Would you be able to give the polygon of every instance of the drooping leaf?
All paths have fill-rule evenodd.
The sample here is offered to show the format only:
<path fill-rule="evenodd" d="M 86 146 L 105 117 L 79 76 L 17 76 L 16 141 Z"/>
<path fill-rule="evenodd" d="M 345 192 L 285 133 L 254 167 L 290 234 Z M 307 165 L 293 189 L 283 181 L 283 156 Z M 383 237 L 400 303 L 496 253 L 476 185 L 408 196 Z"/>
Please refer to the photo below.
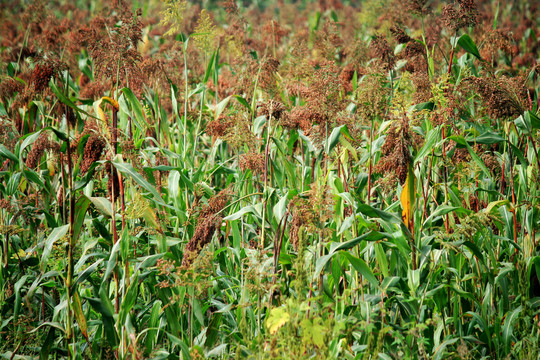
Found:
<path fill-rule="evenodd" d="M 72 234 L 71 241 L 73 245 L 76 243 L 79 237 L 84 223 L 86 212 L 91 202 L 89 198 L 83 195 L 78 199 L 75 205 L 75 214 L 73 226 L 71 233 Z"/>
<path fill-rule="evenodd" d="M 377 288 L 380 288 L 380 284 L 375 277 L 372 271 L 366 263 L 362 259 L 358 258 L 347 252 L 344 251 L 340 253 L 347 258 L 355 270 L 371 283 Z"/>
<path fill-rule="evenodd" d="M 507 313 L 504 323 L 502 334 L 503 340 L 503 344 L 505 348 L 507 353 L 510 353 L 511 342 L 513 333 L 513 328 L 514 324 L 522 309 L 522 306 L 520 306 Z"/>
<path fill-rule="evenodd" d="M 439 140 L 441 131 L 440 128 L 436 128 L 434 129 L 433 129 L 428 133 L 427 138 L 424 144 L 420 150 L 418 152 L 414 160 L 415 164 L 420 161 L 424 159 L 424 157 L 432 151 L 435 145 Z"/>
<path fill-rule="evenodd" d="M 102 197 L 89 197 L 90 200 L 99 212 L 108 217 L 112 217 L 112 204 L 110 200 L 106 198 Z"/>
<path fill-rule="evenodd" d="M 480 54 L 476 45 L 472 39 L 468 34 L 464 34 L 458 39 L 457 44 L 459 45 L 466 51 L 470 53 L 476 57 L 480 60 L 483 60 Z"/>
<path fill-rule="evenodd" d="M 143 126 L 146 122 L 143 111 L 143 109 L 139 101 L 133 92 L 128 88 L 124 88 L 121 90 L 127 101 L 127 102 L 131 107 L 132 112 L 128 113 L 134 120 L 136 126 L 142 131 L 147 126 Z"/>
<path fill-rule="evenodd" d="M 118 341 L 118 336 L 115 330 L 113 315 L 112 305 L 109 299 L 105 297 L 98 298 L 88 298 L 84 297 L 92 307 L 96 311 L 101 314 L 101 320 L 103 324 L 103 328 L 108 342 L 110 346 L 115 346 Z"/>
<path fill-rule="evenodd" d="M 401 193 L 402 215 L 403 221 L 411 233 L 415 232 L 414 231 L 414 221 L 413 221 L 415 201 L 416 197 L 416 180 L 415 175 L 413 171 L 413 163 L 410 163 L 406 180 Z"/>
<path fill-rule="evenodd" d="M 485 174 L 488 178 L 491 178 L 491 174 L 489 170 L 485 165 L 481 158 L 478 156 L 474 150 L 463 137 L 464 136 L 457 135 L 454 135 L 447 137 L 447 139 L 455 141 L 455 142 L 463 147 L 464 146 L 466 147 L 469 152 L 470 155 L 473 160 L 480 168 Z"/>
<path fill-rule="evenodd" d="M 340 134 L 341 136 L 341 132 L 342 128 L 346 125 L 341 125 L 341 126 L 334 128 L 329 136 L 328 140 L 327 141 L 326 153 L 329 154 L 339 142 Z"/>
<path fill-rule="evenodd" d="M 89 342 L 87 327 L 87 324 L 85 316 L 83 312 L 81 300 L 79 294 L 77 290 L 76 289 L 73 293 L 72 300 L 72 304 L 74 315 L 76 320 L 79 325 L 79 328 L 81 332 L 87 341 Z"/>
<path fill-rule="evenodd" d="M 19 159 L 8 149 L 2 144 L 0 144 L 0 155 L 13 161 L 17 164 L 19 161 Z"/>
<path fill-rule="evenodd" d="M 367 216 L 374 218 L 378 218 L 387 222 L 394 224 L 399 224 L 401 221 L 397 216 L 386 211 L 375 208 L 370 205 L 361 203 L 357 205 L 358 211 Z"/>
<path fill-rule="evenodd" d="M 139 288 L 138 277 L 139 276 L 135 275 L 130 284 L 123 299 L 122 303 L 120 307 L 119 315 L 118 320 L 120 326 L 122 326 L 125 322 L 128 314 L 134 305 L 137 299 L 138 289 Z"/>
<path fill-rule="evenodd" d="M 47 238 L 45 242 L 43 251 L 40 263 L 40 267 L 42 272 L 47 264 L 48 258 L 52 250 L 54 243 L 66 235 L 69 229 L 69 224 L 54 228 L 51 233 Z"/>
<path fill-rule="evenodd" d="M 222 313 L 215 313 L 212 315 L 212 319 L 207 329 L 205 347 L 210 348 L 212 348 L 218 337 L 219 333 L 219 329 L 222 321 L 223 315 Z"/>
<path fill-rule="evenodd" d="M 137 182 L 140 186 L 146 190 L 153 196 L 153 200 L 159 204 L 167 207 L 171 207 L 166 204 L 154 186 L 153 186 L 141 175 L 135 170 L 131 164 L 123 162 L 118 158 L 117 158 L 111 162 L 123 175 L 131 178 Z"/>
<path fill-rule="evenodd" d="M 77 105 L 63 94 L 62 90 L 60 90 L 53 80 L 52 78 L 49 84 L 49 85 L 54 94 L 55 94 L 62 103 L 70 107 L 76 111 L 84 114 L 89 117 L 96 119 L 100 119 L 92 115 L 78 107 L 77 106 Z"/>
<path fill-rule="evenodd" d="M 49 355 L 53 345 L 55 338 L 55 327 L 51 326 L 47 335 L 41 347 L 40 355 L 39 359 L 41 360 L 45 360 L 49 359 Z"/>

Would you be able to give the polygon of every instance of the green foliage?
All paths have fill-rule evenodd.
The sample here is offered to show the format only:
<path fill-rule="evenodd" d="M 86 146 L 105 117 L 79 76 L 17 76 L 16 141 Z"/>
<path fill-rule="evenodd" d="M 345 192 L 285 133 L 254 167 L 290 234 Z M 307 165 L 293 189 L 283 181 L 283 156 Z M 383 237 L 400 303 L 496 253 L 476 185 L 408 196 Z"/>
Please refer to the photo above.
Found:
<path fill-rule="evenodd" d="M 443 6 L 437 2 L 365 1 L 360 9 L 352 2 L 286 1 L 257 1 L 246 9 L 238 1 L 191 3 L 184 1 L 146 2 L 140 12 L 123 2 L 90 2 L 88 8 L 66 10 L 51 2 L 14 3 L 1 10 L 0 87 L 0 350 L 5 358 L 136 359 L 245 359 L 535 359 L 540 350 L 540 301 L 539 108 L 540 77 L 533 67 L 538 45 L 535 7 L 521 0 L 506 8 L 479 1 Z M 500 23 L 513 30 L 515 38 L 497 29 Z"/>

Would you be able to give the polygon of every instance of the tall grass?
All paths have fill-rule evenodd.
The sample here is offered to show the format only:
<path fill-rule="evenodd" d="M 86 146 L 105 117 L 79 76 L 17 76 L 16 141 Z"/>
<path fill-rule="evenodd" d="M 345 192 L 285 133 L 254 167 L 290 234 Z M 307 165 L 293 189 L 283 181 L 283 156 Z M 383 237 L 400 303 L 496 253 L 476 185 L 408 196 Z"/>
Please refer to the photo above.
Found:
<path fill-rule="evenodd" d="M 125 2 L 77 4 L 14 3 L 2 10 L 0 109 L 0 236 L 2 253 L 0 275 L 1 351 L 4 358 L 136 359 L 203 358 L 447 359 L 536 359 L 539 351 L 540 261 L 538 246 L 538 129 L 538 9 L 534 4 L 518 0 L 513 7 L 484 1 L 432 2 L 367 1 L 356 7 L 354 2 L 260 1 L 242 8 L 236 2 L 193 4 L 183 1 L 149 2 L 140 10 Z"/>

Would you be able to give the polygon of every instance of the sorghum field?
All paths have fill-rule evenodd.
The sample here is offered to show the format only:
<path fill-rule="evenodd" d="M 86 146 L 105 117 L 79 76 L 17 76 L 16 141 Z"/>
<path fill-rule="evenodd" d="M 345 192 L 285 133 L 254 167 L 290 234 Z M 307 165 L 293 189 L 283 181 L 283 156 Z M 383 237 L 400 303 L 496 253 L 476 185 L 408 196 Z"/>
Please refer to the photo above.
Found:
<path fill-rule="evenodd" d="M 539 359 L 540 345 L 540 116 L 538 106 L 540 87 L 540 4 L 536 1 L 319 0 L 229 1 L 142 0 L 34 1 L 1 1 L 0 18 L 0 355 L 9 359 Z"/>

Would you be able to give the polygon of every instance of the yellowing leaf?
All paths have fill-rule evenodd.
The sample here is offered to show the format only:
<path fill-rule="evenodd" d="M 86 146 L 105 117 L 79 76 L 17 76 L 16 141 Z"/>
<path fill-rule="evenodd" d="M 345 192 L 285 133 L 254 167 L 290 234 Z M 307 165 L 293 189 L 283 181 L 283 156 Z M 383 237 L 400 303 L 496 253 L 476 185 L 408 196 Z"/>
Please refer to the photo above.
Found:
<path fill-rule="evenodd" d="M 55 164 L 53 160 L 52 159 L 48 159 L 47 162 L 47 167 L 49 171 L 49 173 L 51 177 L 55 175 Z"/>
<path fill-rule="evenodd" d="M 290 316 L 287 311 L 283 308 L 275 308 L 270 311 L 270 315 L 267 321 L 267 327 L 270 333 L 274 334 L 285 324 L 290 320 Z"/>
<path fill-rule="evenodd" d="M 105 98 L 102 98 L 94 102 L 94 108 L 98 116 L 97 118 L 100 120 L 101 129 L 102 133 L 108 135 L 106 136 L 110 137 L 110 133 L 108 124 L 107 123 L 107 119 L 106 115 L 101 106 Z"/>
<path fill-rule="evenodd" d="M 101 121 L 106 122 L 106 117 L 104 112 L 102 108 L 101 109 L 101 104 L 103 99 L 101 99 L 96 102 L 97 105 L 96 110 L 98 114 L 99 119 L 101 119 Z"/>
<path fill-rule="evenodd" d="M 157 220 L 157 217 L 154 211 L 149 207 L 148 207 L 144 209 L 143 216 L 148 225 L 152 226 L 155 230 L 160 230 L 160 226 Z"/>
<path fill-rule="evenodd" d="M 118 102 L 114 99 L 110 97 L 104 96 L 101 100 L 107 103 L 108 103 L 114 107 L 117 112 L 119 110 L 119 106 Z"/>
<path fill-rule="evenodd" d="M 414 165 L 410 162 L 409 166 L 407 178 L 402 190 L 401 195 L 402 213 L 402 217 L 403 221 L 412 234 L 414 229 L 413 215 L 415 200 L 415 176 L 413 170 Z"/>
<path fill-rule="evenodd" d="M 18 257 L 22 259 L 26 257 L 27 254 L 26 253 L 23 249 L 19 249 L 17 253 Z M 13 254 L 12 258 L 16 258 L 15 254 L 14 256 Z"/>
<path fill-rule="evenodd" d="M 300 325 L 302 330 L 302 338 L 304 343 L 308 344 L 312 344 L 320 348 L 324 347 L 325 341 L 325 335 L 328 331 L 323 321 L 319 316 L 312 321 L 308 319 L 303 319 Z"/>
<path fill-rule="evenodd" d="M 80 297 L 77 290 L 75 290 L 74 294 L 73 292 L 72 303 L 73 309 L 76 320 L 79 325 L 79 328 L 81 332 L 87 341 L 88 341 L 87 323 L 83 312 Z"/>

